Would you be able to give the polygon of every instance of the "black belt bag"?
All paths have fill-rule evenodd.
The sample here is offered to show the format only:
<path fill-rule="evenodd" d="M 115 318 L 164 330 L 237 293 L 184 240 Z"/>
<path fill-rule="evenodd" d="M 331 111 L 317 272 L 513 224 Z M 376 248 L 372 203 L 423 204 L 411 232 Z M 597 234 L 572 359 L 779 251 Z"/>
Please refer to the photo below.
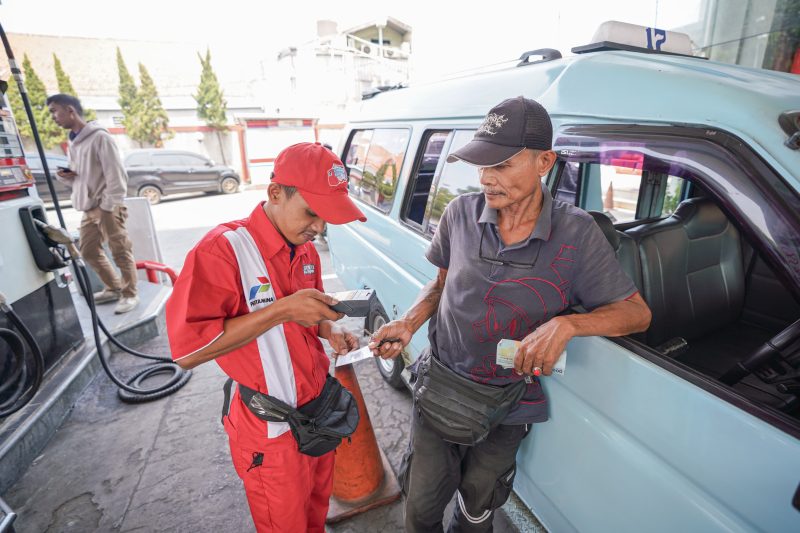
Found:
<path fill-rule="evenodd" d="M 426 358 L 421 361 L 414 393 L 415 402 L 419 413 L 430 428 L 445 440 L 457 444 L 473 446 L 486 439 L 490 431 L 500 424 L 525 393 L 526 384 L 523 380 L 504 387 L 478 383 L 464 377 L 447 367 L 431 352 Z"/>
<path fill-rule="evenodd" d="M 263 394 L 239 384 L 240 395 L 245 405 L 258 418 L 270 422 L 287 422 L 302 454 L 316 457 L 326 454 L 339 446 L 343 438 L 348 438 L 355 431 L 360 417 L 356 401 L 350 392 L 334 377 L 329 375 L 321 393 L 318 397 L 300 407 L 295 408 L 276 398 Z"/>

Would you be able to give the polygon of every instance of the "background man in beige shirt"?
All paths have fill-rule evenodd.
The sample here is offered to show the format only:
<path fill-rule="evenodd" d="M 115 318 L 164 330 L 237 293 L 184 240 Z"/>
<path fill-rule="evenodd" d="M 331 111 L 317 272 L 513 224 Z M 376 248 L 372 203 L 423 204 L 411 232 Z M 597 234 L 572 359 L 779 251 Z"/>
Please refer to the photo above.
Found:
<path fill-rule="evenodd" d="M 80 227 L 80 250 L 83 257 L 95 271 L 105 285 L 105 290 L 94 294 L 96 304 L 118 301 L 115 310 L 117 314 L 129 312 L 138 305 L 136 269 L 131 243 L 125 225 L 128 214 L 123 202 L 127 189 L 127 176 L 114 141 L 106 129 L 94 122 L 84 121 L 82 107 L 79 100 L 73 96 L 65 94 L 57 94 L 47 98 L 47 105 L 54 120 L 59 126 L 69 130 L 70 143 L 68 153 L 71 168 L 57 170 L 58 179 L 72 187 L 71 201 L 74 208 L 84 212 Z M 103 250 L 103 242 L 108 242 L 115 262 L 121 273 L 120 277 Z"/>

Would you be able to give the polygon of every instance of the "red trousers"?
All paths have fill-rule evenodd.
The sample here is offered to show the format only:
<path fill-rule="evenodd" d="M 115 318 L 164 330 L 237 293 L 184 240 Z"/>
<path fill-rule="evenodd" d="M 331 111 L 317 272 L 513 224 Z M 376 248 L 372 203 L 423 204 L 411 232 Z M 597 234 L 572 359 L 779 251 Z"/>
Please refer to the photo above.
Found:
<path fill-rule="evenodd" d="M 238 399 L 238 393 L 232 406 L 230 415 L 225 417 L 225 427 L 228 434 L 233 463 L 237 473 L 243 482 L 252 516 L 258 533 L 323 532 L 331 494 L 335 452 L 320 457 L 312 457 L 299 452 L 290 430 L 275 439 L 265 439 L 266 432 L 261 428 L 256 436 L 252 433 L 254 421 Z M 243 434 L 246 427 L 250 430 Z"/>

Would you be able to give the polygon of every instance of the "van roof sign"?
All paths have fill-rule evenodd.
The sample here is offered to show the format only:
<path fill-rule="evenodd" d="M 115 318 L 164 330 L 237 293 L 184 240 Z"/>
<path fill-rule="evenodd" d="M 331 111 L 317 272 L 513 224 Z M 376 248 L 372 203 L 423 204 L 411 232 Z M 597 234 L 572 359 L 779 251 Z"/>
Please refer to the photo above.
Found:
<path fill-rule="evenodd" d="M 607 21 L 602 23 L 593 36 L 591 44 L 573 48 L 572 52 L 576 54 L 607 50 L 621 50 L 638 51 L 652 53 L 661 53 L 692 56 L 692 45 L 690 37 L 685 33 L 669 31 L 652 27 L 647 27 L 616 21 Z"/>

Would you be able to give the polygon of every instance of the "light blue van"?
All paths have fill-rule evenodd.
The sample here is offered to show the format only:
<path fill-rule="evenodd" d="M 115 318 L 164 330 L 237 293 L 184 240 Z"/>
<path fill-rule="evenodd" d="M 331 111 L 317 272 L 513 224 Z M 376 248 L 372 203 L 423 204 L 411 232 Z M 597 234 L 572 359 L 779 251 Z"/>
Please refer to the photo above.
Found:
<path fill-rule="evenodd" d="M 606 531 L 800 531 L 800 133 L 800 77 L 739 67 L 696 58 L 604 43 L 571 57 L 541 50 L 546 59 L 504 70 L 380 93 L 365 102 L 361 116 L 348 126 L 340 154 L 349 171 L 351 194 L 368 218 L 368 223 L 328 227 L 328 240 L 337 275 L 351 288 L 375 288 L 386 311 L 367 318 L 370 330 L 404 313 L 437 270 L 423 256 L 446 204 L 457 195 L 480 189 L 476 169 L 461 163 L 446 163 L 446 155 L 465 144 L 493 104 L 520 94 L 538 101 L 551 112 L 558 163 L 545 179 L 554 196 L 582 207 L 593 214 L 654 313 L 646 334 L 614 339 L 595 337 L 574 339 L 569 345 L 565 375 L 542 378 L 550 400 L 550 421 L 536 426 L 520 450 L 514 491 L 551 532 Z M 389 383 L 403 387 L 402 363 L 382 362 L 378 366 Z M 406 366 L 428 345 L 425 329 L 418 332 L 404 357 Z"/>

